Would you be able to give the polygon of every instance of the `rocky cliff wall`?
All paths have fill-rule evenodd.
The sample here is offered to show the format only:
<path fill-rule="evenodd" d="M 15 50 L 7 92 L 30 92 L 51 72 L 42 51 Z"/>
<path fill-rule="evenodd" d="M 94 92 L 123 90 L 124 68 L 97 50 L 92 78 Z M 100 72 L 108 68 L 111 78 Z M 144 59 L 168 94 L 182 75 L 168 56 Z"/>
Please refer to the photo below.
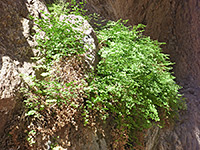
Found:
<path fill-rule="evenodd" d="M 34 55 L 35 51 L 32 47 L 36 44 L 32 35 L 33 22 L 29 19 L 29 15 L 38 16 L 40 11 L 40 10 L 47 11 L 43 1 L 35 0 L 1 0 L 0 3 L 0 65 L 0 122 L 0 149 L 8 149 L 4 146 L 9 143 L 5 143 L 2 141 L 6 141 L 8 136 L 13 134 L 13 138 L 19 137 L 15 131 L 21 132 L 19 129 L 20 124 L 17 123 L 16 120 L 22 120 L 20 113 L 21 108 L 23 107 L 22 102 L 22 96 L 20 93 L 20 88 L 22 84 L 22 80 L 19 74 L 24 74 L 29 75 L 34 74 L 32 67 L 32 63 L 30 58 Z M 17 141 L 12 143 L 12 145 L 19 144 Z M 11 129 L 9 133 L 7 129 Z"/>

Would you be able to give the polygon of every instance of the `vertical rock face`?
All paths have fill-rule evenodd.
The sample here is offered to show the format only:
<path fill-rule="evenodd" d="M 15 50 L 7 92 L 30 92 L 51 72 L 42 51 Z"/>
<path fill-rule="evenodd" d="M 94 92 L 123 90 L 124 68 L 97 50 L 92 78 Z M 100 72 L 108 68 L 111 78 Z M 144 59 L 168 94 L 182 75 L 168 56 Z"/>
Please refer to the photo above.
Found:
<path fill-rule="evenodd" d="M 0 70 L 0 118 L 1 122 L 0 127 L 0 132 L 2 132 L 4 128 L 5 124 L 8 120 L 10 114 L 15 106 L 16 101 L 15 96 L 15 90 L 19 87 L 20 83 L 19 70 L 24 68 L 24 65 L 28 63 L 28 61 L 24 62 L 34 53 L 30 49 L 30 47 L 23 33 L 24 29 L 22 24 L 23 18 L 28 16 L 28 11 L 24 2 L 22 1 L 2 0 L 4 1 L 0 1 L 0 8 L 1 6 L 0 15 Z"/>
<path fill-rule="evenodd" d="M 30 57 L 33 56 L 33 51 L 31 48 L 35 43 L 31 35 L 33 23 L 30 21 L 29 16 L 30 14 L 36 16 L 37 16 L 40 10 L 45 10 L 46 8 L 42 2 L 38 0 L 26 0 L 28 1 L 20 0 L 1 0 L 0 3 L 0 63 L 0 121 L 1 119 L 0 128 L 0 135 L 4 130 L 6 123 L 9 124 L 11 117 L 15 107 L 17 107 L 18 101 L 21 97 L 19 95 L 19 89 L 21 85 L 22 81 L 20 77 L 21 73 L 29 75 L 33 74 L 32 65 Z"/>
<path fill-rule="evenodd" d="M 100 14 L 106 18 L 114 20 L 122 18 L 123 19 L 129 19 L 129 24 L 132 25 L 141 23 L 146 25 L 145 35 L 149 35 L 153 38 L 166 43 L 164 47 L 164 52 L 170 54 L 171 60 L 175 62 L 174 69 L 175 75 L 177 78 L 178 83 L 184 86 L 184 90 L 182 91 L 187 99 L 188 110 L 180 113 L 180 121 L 177 122 L 173 128 L 159 130 L 157 129 L 149 130 L 149 134 L 147 137 L 146 150 L 195 150 L 200 149 L 200 124 L 199 119 L 200 114 L 198 110 L 200 109 L 200 89 L 198 88 L 200 84 L 200 60 L 199 62 L 200 51 L 200 0 L 189 0 L 185 1 L 181 0 L 164 0 L 160 1 L 138 0 L 98 0 L 87 0 L 89 9 Z"/>

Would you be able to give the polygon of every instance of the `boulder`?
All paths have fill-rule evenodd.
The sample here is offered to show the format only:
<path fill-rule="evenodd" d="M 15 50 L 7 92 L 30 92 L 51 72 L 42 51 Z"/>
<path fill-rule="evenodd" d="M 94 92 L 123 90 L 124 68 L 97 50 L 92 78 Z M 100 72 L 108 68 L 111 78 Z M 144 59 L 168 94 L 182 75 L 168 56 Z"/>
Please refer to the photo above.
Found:
<path fill-rule="evenodd" d="M 83 17 L 71 14 L 72 15 L 65 16 L 67 15 L 61 15 L 60 17 L 60 21 L 64 21 L 63 20 L 67 23 L 74 24 L 79 24 L 75 27 L 72 28 L 82 34 L 83 34 L 83 39 L 82 39 L 84 42 L 85 43 L 84 48 L 86 51 L 85 56 L 85 60 L 88 68 L 90 69 L 94 68 L 96 71 L 96 68 L 100 58 L 99 57 L 98 53 L 99 49 L 98 40 L 95 32 L 91 25 L 90 25 L 88 21 L 86 21 Z"/>

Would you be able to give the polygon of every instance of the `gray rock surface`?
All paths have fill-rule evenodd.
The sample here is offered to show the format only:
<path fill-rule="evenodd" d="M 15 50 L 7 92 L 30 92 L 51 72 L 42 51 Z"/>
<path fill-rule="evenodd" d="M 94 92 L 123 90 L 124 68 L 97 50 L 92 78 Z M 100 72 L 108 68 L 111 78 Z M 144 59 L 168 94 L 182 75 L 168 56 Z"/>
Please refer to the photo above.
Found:
<path fill-rule="evenodd" d="M 99 49 L 98 40 L 97 38 L 94 30 L 88 22 L 83 17 L 74 15 L 70 15 L 66 16 L 67 15 L 61 15 L 60 17 L 60 21 L 64 21 L 63 20 L 67 23 L 74 24 L 80 24 L 76 27 L 74 27 L 74 31 L 75 30 L 83 34 L 83 40 L 85 44 L 84 47 L 84 49 L 86 49 L 85 59 L 86 63 L 87 64 L 89 69 L 93 69 L 92 68 L 96 69 L 97 65 L 97 64 L 99 61 L 98 53 Z"/>

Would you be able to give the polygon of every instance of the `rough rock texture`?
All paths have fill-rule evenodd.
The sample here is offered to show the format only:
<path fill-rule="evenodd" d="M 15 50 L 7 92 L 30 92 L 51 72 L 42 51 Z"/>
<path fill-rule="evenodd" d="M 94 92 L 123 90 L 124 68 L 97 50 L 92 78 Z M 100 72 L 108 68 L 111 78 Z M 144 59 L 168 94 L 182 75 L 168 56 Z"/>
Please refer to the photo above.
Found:
<path fill-rule="evenodd" d="M 35 73 L 32 67 L 33 64 L 30 58 L 37 52 L 33 48 L 36 44 L 36 43 L 32 34 L 34 32 L 33 27 L 34 26 L 33 22 L 29 19 L 29 15 L 36 16 L 38 17 L 42 15 L 39 11 L 48 11 L 43 0 L 1 0 L 0 3 L 0 72 L 0 141 L 0 149 L 2 150 L 15 149 L 13 150 L 22 149 L 27 149 L 28 146 L 24 132 L 27 127 L 24 123 L 24 118 L 22 112 L 22 102 L 23 98 L 19 91 L 19 90 L 23 85 L 22 79 L 19 74 L 31 75 Z M 107 146 L 104 138 L 97 135 L 95 131 L 84 127 L 80 123 L 80 129 L 79 133 L 73 126 L 73 128 L 66 125 L 60 132 L 61 141 L 65 140 L 65 136 L 71 138 L 69 142 L 71 142 L 71 149 L 82 150 L 82 149 L 101 150 L 106 150 Z M 83 40 L 88 44 L 92 45 L 94 49 L 90 49 L 87 54 L 90 55 L 92 54 L 92 57 L 85 56 L 86 60 L 88 60 L 88 65 L 95 67 L 97 61 L 95 56 L 98 50 L 98 44 L 97 39 L 91 27 L 89 29 L 90 33 L 85 33 L 87 36 Z M 44 150 L 45 145 L 40 145 L 34 149 L 41 149 L 42 146 Z M 50 143 L 44 143 L 49 147 L 50 147 Z M 63 69 L 66 68 L 68 64 L 63 67 Z M 71 71 L 77 72 L 77 70 L 75 69 Z M 89 26 L 88 22 L 86 26 Z M 88 59 L 92 58 L 92 60 Z"/>
<path fill-rule="evenodd" d="M 187 103 L 188 109 L 187 111 L 183 111 L 179 114 L 181 115 L 180 119 L 175 125 L 170 127 L 170 128 L 165 129 L 153 128 L 152 129 L 148 131 L 145 141 L 146 141 L 145 145 L 145 149 L 148 150 L 199 150 L 200 148 L 200 137 L 199 139 L 200 133 L 200 129 L 199 125 L 200 123 L 199 118 L 200 120 L 199 113 L 200 106 L 199 103 L 199 99 L 200 95 L 199 88 L 189 88 L 185 90 L 184 89 L 184 94 L 187 99 Z"/>
<path fill-rule="evenodd" d="M 200 63 L 199 59 L 200 53 L 200 4 L 200 0 L 189 0 L 185 1 L 181 0 L 164 0 L 160 1 L 140 0 L 106 0 L 88 0 L 87 8 L 94 12 L 96 12 L 109 19 L 115 20 L 120 18 L 125 19 L 129 19 L 129 24 L 133 25 L 141 23 L 146 25 L 145 35 L 149 35 L 154 39 L 168 43 L 163 47 L 165 53 L 169 53 L 171 60 L 175 62 L 174 70 L 178 83 L 185 87 L 182 91 L 187 99 L 188 110 L 180 113 L 180 120 L 175 125 L 169 129 L 164 129 L 160 130 L 156 129 L 149 130 L 147 137 L 146 150 L 195 150 L 200 149 L 200 141 L 199 137 L 200 133 L 199 111 L 200 103 L 200 91 L 199 87 L 200 83 Z"/>
<path fill-rule="evenodd" d="M 88 21 L 86 21 L 83 17 L 74 15 L 70 15 L 66 16 L 67 15 L 61 15 L 60 17 L 60 21 L 64 21 L 63 20 L 67 23 L 74 24 L 79 24 L 76 28 L 72 28 L 75 30 L 79 32 L 83 33 L 83 40 L 85 44 L 84 47 L 87 52 L 86 51 L 85 60 L 88 67 L 88 69 L 92 69 L 92 68 L 96 69 L 96 67 L 99 61 L 98 53 L 99 49 L 98 40 L 94 30 L 91 25 L 90 25 Z"/>
<path fill-rule="evenodd" d="M 19 90 L 21 83 L 21 79 L 19 75 L 22 73 L 25 74 L 29 74 L 33 73 L 31 66 L 30 57 L 33 56 L 33 51 L 30 46 L 32 46 L 34 43 L 31 38 L 31 27 L 32 25 L 28 18 L 29 12 L 30 10 L 32 15 L 37 15 L 35 12 L 39 10 L 43 10 L 44 6 L 39 1 L 7 0 L 2 0 L 0 3 L 1 10 L 0 8 L 0 118 L 1 122 L 0 127 L 0 133 L 2 133 L 4 129 L 4 126 L 9 120 L 18 99 L 20 99 L 19 94 Z"/>

